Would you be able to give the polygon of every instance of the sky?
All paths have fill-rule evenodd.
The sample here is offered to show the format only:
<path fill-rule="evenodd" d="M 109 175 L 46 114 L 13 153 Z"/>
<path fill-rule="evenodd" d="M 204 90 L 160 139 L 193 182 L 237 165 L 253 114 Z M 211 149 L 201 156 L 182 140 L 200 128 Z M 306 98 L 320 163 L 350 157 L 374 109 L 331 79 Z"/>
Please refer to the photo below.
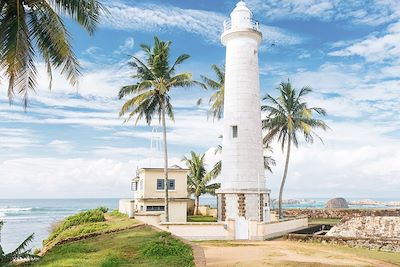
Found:
<path fill-rule="evenodd" d="M 0 79 L 0 198 L 34 198 L 131 197 L 130 181 L 138 167 L 156 167 L 162 165 L 162 153 L 159 149 L 161 128 L 156 122 L 150 127 L 141 121 L 136 127 L 117 115 L 124 101 L 117 99 L 120 86 L 136 83 L 130 77 L 135 71 L 127 65 L 132 55 L 144 58 L 139 45 L 143 43 L 152 44 L 154 35 L 172 42 L 172 59 L 185 52 L 192 57 L 177 71 L 190 71 L 197 80 L 203 75 L 214 78 L 210 65 L 224 65 L 225 51 L 219 40 L 223 25 L 237 2 L 232 0 L 168 0 L 136 1 L 122 0 L 118 1 L 102 1 L 111 13 L 103 18 L 94 36 L 89 36 L 76 24 L 65 18 L 66 24 L 71 33 L 74 50 L 83 68 L 78 88 L 70 86 L 63 76 L 55 73 L 51 92 L 43 63 L 38 59 L 39 76 L 37 91 L 31 93 L 29 107 L 25 112 L 18 97 L 10 106 L 6 93 L 7 79 Z M 276 87 L 288 78 L 296 88 L 311 86 L 315 91 L 306 98 L 310 105 L 325 108 L 328 113 L 326 120 L 331 129 L 326 132 L 319 132 L 325 143 L 301 144 L 293 150 L 284 198 L 342 197 L 353 198 L 397 198 L 400 187 L 400 1 L 392 0 L 249 0 L 245 1 L 260 23 L 264 38 L 259 55 L 261 94 L 277 95 Z M 212 152 L 221 141 L 222 121 L 207 119 L 207 101 L 212 92 L 196 87 L 189 89 L 174 89 L 171 94 L 175 112 L 175 122 L 168 121 L 168 141 L 171 164 L 182 165 L 181 158 L 192 150 L 206 155 L 209 167 L 219 158 Z M 267 184 L 275 198 L 277 195 L 283 169 L 283 155 L 279 145 L 274 144 L 273 158 L 278 162 L 271 173 L 266 173 Z M 200 97 L 205 100 L 200 107 L 195 104 Z"/>

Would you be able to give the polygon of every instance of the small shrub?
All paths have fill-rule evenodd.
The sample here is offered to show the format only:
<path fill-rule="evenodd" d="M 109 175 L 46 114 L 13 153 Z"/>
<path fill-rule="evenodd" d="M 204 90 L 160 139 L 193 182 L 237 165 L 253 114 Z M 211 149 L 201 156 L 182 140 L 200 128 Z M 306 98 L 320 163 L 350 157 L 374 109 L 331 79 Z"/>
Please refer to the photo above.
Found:
<path fill-rule="evenodd" d="M 108 214 L 113 217 L 123 218 L 127 218 L 128 216 L 126 214 L 122 213 L 117 210 L 114 210 L 108 213 Z"/>
<path fill-rule="evenodd" d="M 120 258 L 117 255 L 113 254 L 109 253 L 111 254 L 108 254 L 106 258 L 105 258 L 101 264 L 101 267 L 115 267 L 120 266 L 122 262 Z"/>
<path fill-rule="evenodd" d="M 149 256 L 159 258 L 167 257 L 172 256 L 181 256 L 185 257 L 188 261 L 192 261 L 193 258 L 191 248 L 179 240 L 172 238 L 170 233 L 166 232 L 158 233 L 158 240 L 154 240 L 145 245 L 142 252 L 145 256 Z"/>
<path fill-rule="evenodd" d="M 56 227 L 54 231 L 50 234 L 48 239 L 43 241 L 44 245 L 51 241 L 55 239 L 57 237 L 64 231 L 74 226 L 80 225 L 88 223 L 98 222 L 102 222 L 105 221 L 104 212 L 107 208 L 101 207 L 99 208 L 82 212 L 79 213 L 68 217 Z"/>
<path fill-rule="evenodd" d="M 96 208 L 99 210 L 103 212 L 103 213 L 107 213 L 109 210 L 109 208 L 102 206 L 98 207 L 100 208 Z"/>

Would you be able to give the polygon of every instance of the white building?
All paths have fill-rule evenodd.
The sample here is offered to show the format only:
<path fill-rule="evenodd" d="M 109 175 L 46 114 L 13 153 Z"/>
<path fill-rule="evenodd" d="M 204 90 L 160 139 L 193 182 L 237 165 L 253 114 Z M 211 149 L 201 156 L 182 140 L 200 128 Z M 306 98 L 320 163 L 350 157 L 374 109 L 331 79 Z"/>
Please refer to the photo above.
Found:
<path fill-rule="evenodd" d="M 241 0 L 231 14 L 231 20 L 224 23 L 224 31 L 221 37 L 221 41 L 226 47 L 226 56 L 224 110 L 224 120 L 223 137 L 221 187 L 218 191 L 218 205 L 219 209 L 218 216 L 220 221 L 241 219 L 250 220 L 265 221 L 265 213 L 269 200 L 269 191 L 266 186 L 263 158 L 262 132 L 261 125 L 261 109 L 258 58 L 258 48 L 262 40 L 262 35 L 258 23 L 252 20 L 252 13 Z"/>
<path fill-rule="evenodd" d="M 150 215 L 159 215 L 161 221 L 165 221 L 165 191 L 164 168 L 142 168 L 137 171 L 137 175 L 132 180 L 133 199 L 120 199 L 119 211 L 136 217 Z M 190 200 L 188 196 L 187 187 L 187 179 L 188 169 L 184 169 L 176 166 L 168 169 L 169 177 L 168 181 L 169 197 L 169 213 L 170 222 L 186 222 L 187 216 L 187 205 Z"/>

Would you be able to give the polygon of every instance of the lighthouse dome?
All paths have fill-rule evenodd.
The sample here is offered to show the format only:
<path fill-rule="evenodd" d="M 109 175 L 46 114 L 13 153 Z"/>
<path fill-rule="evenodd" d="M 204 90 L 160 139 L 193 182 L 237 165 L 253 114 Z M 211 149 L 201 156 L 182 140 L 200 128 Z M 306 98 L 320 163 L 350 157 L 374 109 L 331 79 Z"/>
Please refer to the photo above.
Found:
<path fill-rule="evenodd" d="M 246 5 L 244 1 L 241 1 L 237 3 L 236 8 L 232 11 L 231 16 L 231 21 L 232 27 L 249 27 L 251 24 L 252 17 L 252 13 L 248 7 Z"/>

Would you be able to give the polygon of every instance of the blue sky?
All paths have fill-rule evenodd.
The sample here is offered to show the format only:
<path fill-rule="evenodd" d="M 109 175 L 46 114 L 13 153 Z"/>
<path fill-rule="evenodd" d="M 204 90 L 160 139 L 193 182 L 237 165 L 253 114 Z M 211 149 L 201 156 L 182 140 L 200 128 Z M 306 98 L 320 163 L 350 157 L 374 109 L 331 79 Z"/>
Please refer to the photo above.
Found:
<path fill-rule="evenodd" d="M 75 51 L 84 69 L 78 88 L 71 88 L 62 76 L 55 74 L 52 91 L 48 91 L 48 80 L 42 63 L 38 60 L 40 73 L 38 91 L 30 95 L 30 106 L 25 113 L 18 99 L 10 106 L 6 97 L 6 79 L 1 80 L 0 89 L 0 198 L 43 197 L 129 197 L 129 181 L 137 167 L 161 165 L 161 152 L 150 148 L 150 139 L 158 140 L 157 125 L 148 128 L 142 121 L 137 128 L 117 117 L 122 103 L 116 97 L 120 86 L 134 82 L 128 76 L 134 72 L 126 64 L 131 55 L 142 56 L 139 43 L 151 44 L 155 35 L 165 40 L 171 40 L 173 57 L 186 52 L 192 56 L 179 70 L 192 72 L 197 80 L 201 75 L 212 76 L 211 64 L 224 64 L 225 51 L 219 40 L 223 23 L 237 2 L 228 0 L 180 1 L 165 1 L 103 1 L 110 11 L 110 17 L 104 18 L 95 36 L 90 37 L 75 24 L 65 20 L 72 36 Z M 325 144 L 301 145 L 293 154 L 286 191 L 286 197 L 397 197 L 400 184 L 400 118 L 399 114 L 400 98 L 400 2 L 395 0 L 346 1 L 342 0 L 247 0 L 247 5 L 254 11 L 254 18 L 260 22 L 264 37 L 260 52 L 260 77 L 262 94 L 275 94 L 274 90 L 280 82 L 289 78 L 297 89 L 308 84 L 315 89 L 308 99 L 311 104 L 326 108 L 329 114 L 327 120 L 332 130 L 321 134 Z M 179 163 L 181 156 L 191 151 L 206 152 L 210 165 L 219 158 L 211 152 L 219 142 L 222 121 L 206 120 L 207 105 L 195 106 L 199 97 L 207 99 L 211 93 L 198 88 L 176 90 L 172 93 L 176 116 L 175 123 L 169 122 L 170 157 L 172 163 Z M 267 183 L 275 196 L 282 172 L 282 151 L 276 146 L 273 156 L 278 162 L 272 174 L 267 173 Z"/>

